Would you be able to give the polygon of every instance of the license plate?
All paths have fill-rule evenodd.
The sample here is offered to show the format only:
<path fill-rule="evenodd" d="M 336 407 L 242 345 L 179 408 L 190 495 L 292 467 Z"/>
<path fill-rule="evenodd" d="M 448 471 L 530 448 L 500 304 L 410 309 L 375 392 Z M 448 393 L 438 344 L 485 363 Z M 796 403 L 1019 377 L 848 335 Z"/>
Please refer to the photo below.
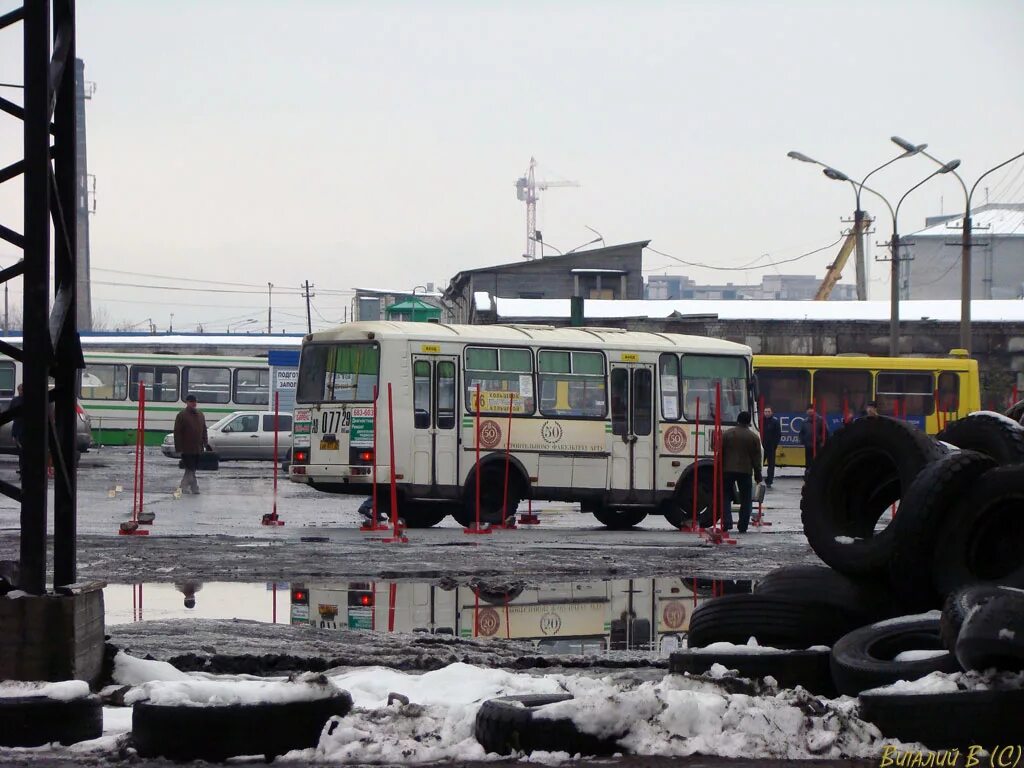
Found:
<path fill-rule="evenodd" d="M 320 450 L 339 450 L 339 444 L 338 440 L 329 440 L 325 439 L 320 441 Z"/>

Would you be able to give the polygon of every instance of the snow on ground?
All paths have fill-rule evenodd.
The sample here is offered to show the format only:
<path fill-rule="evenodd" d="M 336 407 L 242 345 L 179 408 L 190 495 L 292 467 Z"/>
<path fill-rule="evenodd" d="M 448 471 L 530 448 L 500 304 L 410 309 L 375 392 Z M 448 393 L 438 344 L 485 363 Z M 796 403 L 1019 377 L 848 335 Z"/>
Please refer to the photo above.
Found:
<path fill-rule="evenodd" d="M 43 697 L 56 700 L 67 701 L 86 697 L 90 694 L 89 685 L 85 681 L 75 680 L 49 683 L 41 682 L 0 681 L 0 698 L 37 697 Z"/>
<path fill-rule="evenodd" d="M 901 616 L 892 618 L 877 622 L 871 625 L 873 627 L 885 627 L 911 623 L 923 620 L 939 620 L 941 617 L 941 611 L 936 609 L 924 613 Z"/>
<path fill-rule="evenodd" d="M 751 655 L 766 654 L 793 653 L 792 649 L 781 649 L 770 646 L 759 645 L 755 637 L 750 637 L 746 644 L 736 644 L 724 641 L 714 642 L 705 646 L 690 648 L 688 649 L 691 654 L 747 654 Z M 828 646 L 813 646 L 806 649 L 812 651 L 826 651 L 830 650 Z"/>
<path fill-rule="evenodd" d="M 405 673 L 363 669 L 332 676 L 335 683 L 350 690 L 358 703 L 355 712 L 327 726 L 315 754 L 320 761 L 350 763 L 421 763 L 442 760 L 478 760 L 485 755 L 473 736 L 474 720 L 482 700 L 503 695 L 568 691 L 577 698 L 536 710 L 535 718 L 571 718 L 582 731 L 617 739 L 625 752 L 644 755 L 683 756 L 697 754 L 752 758 L 874 757 L 885 742 L 877 728 L 856 718 L 852 699 L 821 703 L 804 692 L 785 691 L 762 696 L 729 693 L 711 680 L 672 675 L 658 682 L 638 680 L 626 673 L 602 677 L 557 674 L 537 677 L 459 664 L 420 676 Z M 409 696 L 410 705 L 385 707 L 385 689 Z M 538 762 L 556 763 L 570 756 L 548 753 L 535 757 Z"/>
<path fill-rule="evenodd" d="M 930 649 L 908 650 L 902 651 L 895 655 L 893 660 L 897 662 L 911 662 L 929 659 L 950 654 L 949 650 L 944 649 Z"/>
<path fill-rule="evenodd" d="M 972 671 L 951 673 L 935 672 L 914 681 L 898 681 L 890 685 L 869 690 L 875 694 L 918 694 L 951 693 L 959 691 L 986 690 L 1017 690 L 1024 689 L 1024 672 L 1000 672 L 993 669 L 983 672 Z"/>

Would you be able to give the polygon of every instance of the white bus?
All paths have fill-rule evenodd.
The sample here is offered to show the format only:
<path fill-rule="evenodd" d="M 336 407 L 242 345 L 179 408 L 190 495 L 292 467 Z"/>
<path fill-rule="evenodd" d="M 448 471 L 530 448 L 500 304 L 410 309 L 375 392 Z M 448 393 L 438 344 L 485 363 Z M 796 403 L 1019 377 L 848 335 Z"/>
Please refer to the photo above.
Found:
<path fill-rule="evenodd" d="M 302 347 L 293 426 L 293 456 L 289 479 L 328 492 L 369 496 L 376 461 L 379 505 L 385 508 L 392 461 L 399 493 L 399 514 L 411 528 L 435 525 L 450 513 L 461 525 L 472 526 L 476 513 L 476 472 L 480 472 L 480 521 L 500 524 L 504 510 L 511 517 L 523 498 L 577 502 L 607 527 L 630 528 L 654 512 L 680 527 L 691 519 L 694 464 L 699 466 L 698 504 L 703 508 L 711 487 L 710 455 L 716 384 L 721 386 L 721 422 L 729 426 L 751 403 L 751 350 L 744 345 L 700 337 L 614 329 L 513 325 L 471 326 L 360 321 L 306 336 Z M 389 451 L 388 384 L 393 396 L 395 457 Z M 508 495 L 505 491 L 506 446 L 510 449 Z M 376 424 L 373 419 L 374 390 L 378 390 Z M 479 387 L 479 447 L 476 394 Z"/>

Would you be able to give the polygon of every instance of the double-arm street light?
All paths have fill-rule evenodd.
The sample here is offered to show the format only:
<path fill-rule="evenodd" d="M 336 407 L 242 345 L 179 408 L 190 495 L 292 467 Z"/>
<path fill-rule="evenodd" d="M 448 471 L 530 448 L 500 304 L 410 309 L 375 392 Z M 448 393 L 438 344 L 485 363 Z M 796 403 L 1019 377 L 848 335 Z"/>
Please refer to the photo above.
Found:
<path fill-rule="evenodd" d="M 983 178 L 1002 167 L 1024 156 L 1024 151 L 982 173 L 969 190 L 959 174 L 953 173 L 961 184 L 965 197 L 965 210 L 963 219 L 961 253 L 961 303 L 960 346 L 970 354 L 972 349 L 971 340 L 971 309 L 972 287 L 971 283 L 972 233 L 972 214 L 971 201 L 974 193 Z M 915 146 L 898 136 L 892 136 L 891 140 L 903 149 Z M 941 166 L 945 167 L 942 161 L 922 150 L 921 154 Z"/>
<path fill-rule="evenodd" d="M 873 190 L 865 186 L 868 179 L 875 173 L 883 169 L 898 160 L 923 152 L 927 145 L 923 144 L 918 146 L 902 147 L 905 151 L 901 154 L 892 158 L 871 171 L 858 183 L 843 174 L 843 180 L 849 181 L 854 190 L 856 202 L 854 216 L 854 222 L 856 265 L 856 287 L 858 300 L 867 300 L 867 283 L 863 236 L 865 228 L 865 214 L 861 206 L 861 190 L 866 189 L 876 194 Z M 786 155 L 793 159 L 821 166 L 826 172 L 833 167 L 816 160 L 800 152 L 792 151 Z"/>

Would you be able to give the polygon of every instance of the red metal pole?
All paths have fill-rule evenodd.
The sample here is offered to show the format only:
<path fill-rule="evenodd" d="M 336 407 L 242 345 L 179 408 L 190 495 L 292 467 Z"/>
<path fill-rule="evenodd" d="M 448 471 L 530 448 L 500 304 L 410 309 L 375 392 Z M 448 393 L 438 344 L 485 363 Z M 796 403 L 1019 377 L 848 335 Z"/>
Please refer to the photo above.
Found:
<path fill-rule="evenodd" d="M 392 519 L 394 527 L 394 536 L 396 540 L 400 539 L 401 535 L 399 527 L 399 519 L 397 503 L 396 464 L 396 459 L 394 441 L 393 406 L 392 385 L 389 381 L 388 386 L 389 443 L 390 457 L 390 506 Z"/>
<path fill-rule="evenodd" d="M 144 462 L 145 455 L 144 451 L 145 447 L 145 390 L 143 386 L 140 392 L 140 431 L 139 438 L 140 442 L 139 461 L 139 515 L 141 515 L 144 505 Z"/>
<path fill-rule="evenodd" d="M 279 392 L 275 390 L 274 397 L 274 437 L 273 460 L 274 464 L 273 481 L 273 504 L 272 515 L 275 520 L 278 516 L 277 509 L 278 479 L 278 452 L 279 444 L 278 440 L 279 420 Z"/>
<path fill-rule="evenodd" d="M 506 439 L 506 453 L 504 483 L 503 512 L 502 522 L 500 527 L 505 529 L 508 516 L 508 509 L 507 509 L 509 485 L 510 465 L 510 442 L 512 426 L 513 400 L 511 391 L 509 394 L 509 409 Z"/>
<path fill-rule="evenodd" d="M 812 402 L 812 429 L 811 433 L 812 443 L 812 459 L 816 458 L 817 440 L 817 401 L 815 398 Z"/>
<path fill-rule="evenodd" d="M 723 459 L 721 447 L 721 385 L 719 381 L 716 385 L 715 399 L 715 461 L 716 465 L 715 478 L 715 485 L 718 492 L 718 516 L 715 527 L 724 526 L 724 505 L 725 501 L 722 487 L 724 479 L 723 468 Z"/>
<path fill-rule="evenodd" d="M 481 527 L 480 522 L 480 495 L 481 491 L 480 468 L 480 384 L 476 384 L 475 433 L 475 455 L 476 459 L 475 474 L 475 497 L 476 517 L 475 526 L 478 531 Z"/>
<path fill-rule="evenodd" d="M 388 632 L 394 632 L 395 624 L 396 600 L 397 585 L 394 581 L 389 586 L 389 605 Z M 394 516 L 397 520 L 397 515 Z"/>
<path fill-rule="evenodd" d="M 372 459 L 373 463 L 372 470 L 372 525 L 373 529 L 377 529 L 378 523 L 377 479 L 377 468 L 378 464 L 377 453 L 377 438 L 378 426 L 377 413 L 378 389 L 376 384 L 373 388 L 373 410 L 372 414 L 373 422 L 373 432 L 372 445 L 373 455 Z"/>
<path fill-rule="evenodd" d="M 137 415 L 136 438 L 133 477 L 133 497 L 132 520 L 137 522 L 138 518 L 139 462 L 140 455 L 139 444 L 141 429 L 142 394 L 144 391 L 144 384 L 141 380 L 139 383 L 139 395 Z"/>
<path fill-rule="evenodd" d="M 694 427 L 694 456 L 693 489 L 692 518 L 691 531 L 698 531 L 698 500 L 699 486 L 698 482 L 699 464 L 699 431 L 700 409 L 700 398 L 698 397 L 696 401 L 696 407 Z"/>
<path fill-rule="evenodd" d="M 277 584 L 275 580 L 272 584 L 272 623 L 277 624 L 277 607 L 276 603 L 277 595 Z M 275 427 L 276 429 L 276 422 Z"/>

